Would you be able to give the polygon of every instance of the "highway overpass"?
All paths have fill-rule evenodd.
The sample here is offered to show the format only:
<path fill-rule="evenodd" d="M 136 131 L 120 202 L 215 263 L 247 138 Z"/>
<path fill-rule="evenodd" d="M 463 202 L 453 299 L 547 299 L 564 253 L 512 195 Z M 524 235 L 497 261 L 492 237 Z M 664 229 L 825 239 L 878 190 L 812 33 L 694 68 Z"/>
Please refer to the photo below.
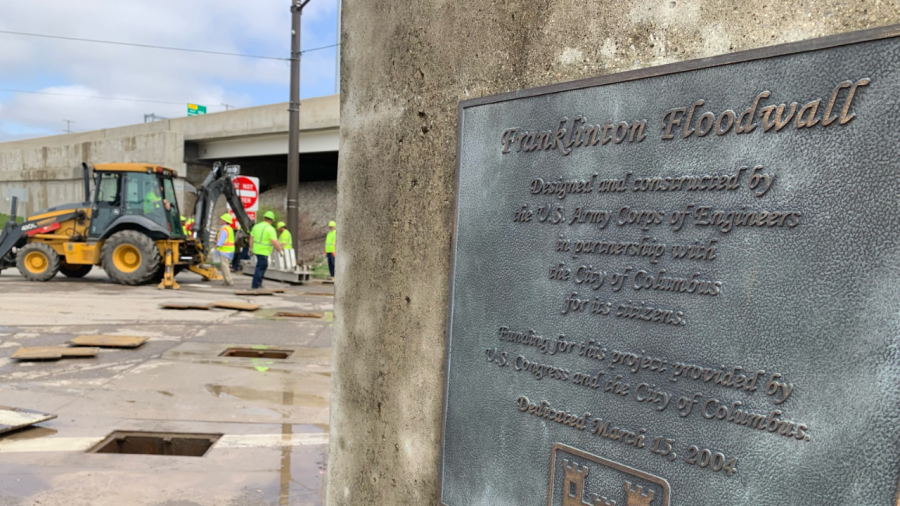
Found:
<path fill-rule="evenodd" d="M 243 174 L 260 177 L 263 190 L 286 183 L 288 143 L 288 102 L 203 115 L 171 119 L 95 131 L 0 143 L 0 195 L 5 201 L 15 194 L 23 201 L 18 212 L 29 214 L 47 207 L 83 200 L 80 163 L 133 162 L 153 163 L 175 169 L 188 181 L 196 185 L 205 177 L 214 161 L 228 161 L 241 164 Z M 301 192 L 305 183 L 316 183 L 317 193 L 328 192 L 330 182 L 336 182 L 339 141 L 339 95 L 302 100 L 300 128 Z M 0 207 L 2 214 L 10 211 L 6 203 Z M 327 213 L 320 217 L 312 216 L 313 223 L 325 218 Z"/>

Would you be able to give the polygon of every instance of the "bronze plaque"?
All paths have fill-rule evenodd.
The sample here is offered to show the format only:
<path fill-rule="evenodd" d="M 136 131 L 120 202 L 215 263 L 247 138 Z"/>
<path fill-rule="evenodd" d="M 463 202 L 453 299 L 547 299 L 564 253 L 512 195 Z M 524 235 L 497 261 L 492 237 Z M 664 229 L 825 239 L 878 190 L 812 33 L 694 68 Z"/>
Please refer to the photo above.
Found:
<path fill-rule="evenodd" d="M 900 93 L 900 29 L 895 26 L 471 100 L 460 103 L 456 214 L 441 479 L 442 503 L 447 506 L 769 506 L 896 505 L 900 470 Z"/>

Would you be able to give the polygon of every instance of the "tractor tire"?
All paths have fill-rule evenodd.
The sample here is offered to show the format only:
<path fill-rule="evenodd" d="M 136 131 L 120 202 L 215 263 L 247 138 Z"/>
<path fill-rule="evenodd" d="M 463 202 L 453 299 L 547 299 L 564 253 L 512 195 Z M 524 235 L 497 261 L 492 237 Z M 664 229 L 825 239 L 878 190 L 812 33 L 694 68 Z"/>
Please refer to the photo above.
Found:
<path fill-rule="evenodd" d="M 160 267 L 161 259 L 158 247 L 149 237 L 138 231 L 126 230 L 114 234 L 106 240 L 101 250 L 102 266 L 110 278 L 117 283 L 127 285 L 140 285 L 150 282 Z"/>
<path fill-rule="evenodd" d="M 64 262 L 62 262 L 60 266 L 60 273 L 69 278 L 82 278 L 92 271 L 93 265 L 70 265 Z"/>
<path fill-rule="evenodd" d="M 16 265 L 23 277 L 30 281 L 39 281 L 43 282 L 48 281 L 56 275 L 60 268 L 60 259 L 58 255 L 51 247 L 46 244 L 40 243 L 30 243 L 18 250 Z"/>

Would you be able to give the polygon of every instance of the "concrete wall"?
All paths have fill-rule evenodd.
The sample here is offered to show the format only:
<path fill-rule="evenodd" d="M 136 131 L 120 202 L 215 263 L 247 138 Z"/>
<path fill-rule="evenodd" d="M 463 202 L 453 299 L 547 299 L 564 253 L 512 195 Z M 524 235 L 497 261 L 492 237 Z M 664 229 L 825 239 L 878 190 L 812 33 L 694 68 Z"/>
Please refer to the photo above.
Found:
<path fill-rule="evenodd" d="M 560 0 L 453 2 L 442 0 L 398 0 L 391 2 L 343 0 L 341 70 L 341 146 L 339 167 L 337 288 L 332 393 L 328 505 L 437 506 L 444 370 L 444 343 L 447 312 L 458 101 L 474 97 L 889 24 L 900 22 L 899 1 L 802 0 L 781 3 L 764 0 L 635 0 L 631 2 Z"/>
<path fill-rule="evenodd" d="M 27 194 L 29 200 L 18 212 L 32 213 L 48 207 L 83 200 L 80 164 L 84 162 L 90 164 L 110 162 L 139 162 L 163 165 L 177 170 L 184 177 L 188 167 L 186 161 L 204 158 L 198 153 L 185 154 L 185 144 L 195 146 L 199 143 L 238 139 L 266 138 L 279 133 L 286 147 L 288 126 L 287 102 L 192 117 L 187 117 L 88 132 L 0 143 L 0 200 L 0 213 L 8 212 L 6 200 L 10 194 Z M 333 130 L 339 127 L 339 97 L 335 95 L 303 100 L 301 104 L 301 136 L 321 137 L 323 131 Z M 209 167 L 203 167 L 201 181 Z"/>
<path fill-rule="evenodd" d="M 12 194 L 27 196 L 27 202 L 20 202 L 19 212 L 28 215 L 46 208 L 63 204 L 83 201 L 84 197 L 81 163 L 95 164 L 112 161 L 119 162 L 150 162 L 171 167 L 183 173 L 183 139 L 180 134 L 169 132 L 153 132 L 125 137 L 105 138 L 94 140 L 84 140 L 76 143 L 41 146 L 36 143 L 30 146 L 22 142 L 9 144 L 23 145 L 15 149 L 0 150 L 0 195 L 5 201 Z M 8 203 L 0 206 L 0 212 L 8 213 Z"/>

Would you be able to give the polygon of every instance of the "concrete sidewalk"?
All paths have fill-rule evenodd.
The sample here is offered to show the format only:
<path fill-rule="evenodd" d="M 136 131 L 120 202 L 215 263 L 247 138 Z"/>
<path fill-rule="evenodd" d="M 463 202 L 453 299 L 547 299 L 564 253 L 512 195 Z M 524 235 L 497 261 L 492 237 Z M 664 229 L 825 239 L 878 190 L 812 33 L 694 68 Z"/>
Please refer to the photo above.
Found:
<path fill-rule="evenodd" d="M 0 404 L 58 414 L 58 418 L 36 427 L 0 436 L 0 506 L 121 506 L 183 506 L 324 505 L 327 456 L 329 388 L 331 373 L 332 297 L 305 293 L 334 292 L 331 286 L 288 287 L 267 281 L 267 287 L 287 288 L 285 294 L 260 297 L 235 297 L 234 290 L 249 288 L 250 277 L 236 276 L 236 287 L 229 289 L 187 273 L 179 276 L 181 291 L 160 291 L 153 287 L 127 287 L 111 284 L 98 268 L 84 280 L 70 280 L 61 276 L 47 283 L 30 283 L 8 269 L 0 275 Z M 206 433 L 223 435 L 203 457 L 84 453 L 115 430 Z M 91 334 L 147 336 L 151 339 L 138 350 L 105 349 L 94 359 L 68 359 L 55 362 L 15 362 L 7 358 L 21 346 L 61 345 L 74 336 Z M 223 300 L 251 302 L 264 306 L 253 314 L 217 309 L 206 311 L 171 311 L 158 308 L 164 302 L 210 302 Z M 221 357 L 223 350 L 233 346 L 276 348 L 293 352 L 285 359 Z M 283 318 L 274 316 L 277 311 L 323 312 L 322 319 Z"/>

